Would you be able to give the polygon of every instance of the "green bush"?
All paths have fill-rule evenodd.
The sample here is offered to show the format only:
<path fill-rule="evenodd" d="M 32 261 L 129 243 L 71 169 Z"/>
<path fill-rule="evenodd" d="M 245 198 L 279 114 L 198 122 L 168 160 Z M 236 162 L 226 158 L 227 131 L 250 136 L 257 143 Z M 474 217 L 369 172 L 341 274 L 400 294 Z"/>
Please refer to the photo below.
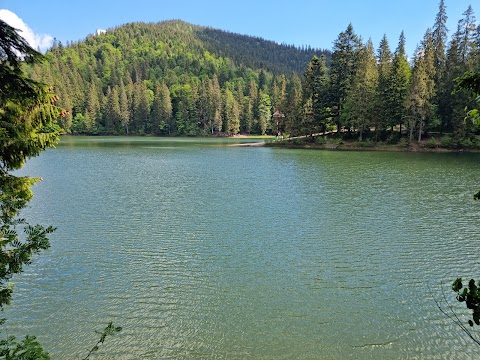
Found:
<path fill-rule="evenodd" d="M 428 148 L 436 148 L 437 146 L 436 140 L 435 137 L 432 136 L 425 145 Z"/>
<path fill-rule="evenodd" d="M 457 147 L 457 142 L 455 139 L 448 135 L 446 135 L 441 138 L 441 143 L 442 147 L 449 148 L 453 148 Z"/>
<path fill-rule="evenodd" d="M 407 147 L 409 144 L 409 142 L 407 138 L 402 138 L 396 143 L 400 146 L 403 147 Z"/>
<path fill-rule="evenodd" d="M 398 143 L 400 139 L 400 135 L 395 133 L 393 133 L 386 139 L 386 143 L 389 144 L 398 144 Z"/>
<path fill-rule="evenodd" d="M 475 147 L 475 145 L 470 138 L 465 138 L 460 141 L 459 144 L 461 148 L 470 149 Z"/>
<path fill-rule="evenodd" d="M 305 144 L 305 141 L 302 139 L 293 139 L 291 142 L 292 144 L 297 145 L 301 145 Z"/>
<path fill-rule="evenodd" d="M 315 143 L 321 145 L 325 145 L 327 143 L 327 139 L 323 136 L 317 136 L 315 139 Z"/>

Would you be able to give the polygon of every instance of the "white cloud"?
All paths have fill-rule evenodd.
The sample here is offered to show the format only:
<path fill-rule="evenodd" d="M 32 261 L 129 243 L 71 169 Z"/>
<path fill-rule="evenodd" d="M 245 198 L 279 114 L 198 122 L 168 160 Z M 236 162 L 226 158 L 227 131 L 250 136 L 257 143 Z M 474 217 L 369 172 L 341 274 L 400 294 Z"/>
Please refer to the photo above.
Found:
<path fill-rule="evenodd" d="M 102 29 L 97 29 L 96 32 L 97 37 L 98 35 L 105 34 L 106 32 L 106 30 Z"/>
<path fill-rule="evenodd" d="M 0 9 L 0 19 L 1 19 L 11 26 L 19 30 L 19 34 L 27 41 L 32 48 L 37 49 L 38 47 L 43 51 L 50 47 L 53 42 L 53 37 L 49 35 L 43 34 L 36 34 L 24 23 L 22 19 L 18 17 L 15 13 L 5 9 Z"/>

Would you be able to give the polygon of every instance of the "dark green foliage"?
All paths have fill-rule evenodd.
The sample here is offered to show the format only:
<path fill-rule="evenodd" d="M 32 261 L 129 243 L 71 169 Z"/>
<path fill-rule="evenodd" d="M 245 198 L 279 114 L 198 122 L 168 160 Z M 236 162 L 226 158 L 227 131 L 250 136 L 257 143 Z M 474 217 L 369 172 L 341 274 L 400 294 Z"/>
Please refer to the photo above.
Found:
<path fill-rule="evenodd" d="M 18 217 L 19 212 L 25 207 L 32 196 L 31 188 L 39 179 L 14 176 L 9 172 L 22 167 L 26 159 L 37 155 L 46 148 L 54 145 L 58 139 L 58 127 L 55 122 L 61 112 L 54 104 L 58 99 L 46 85 L 32 80 L 22 70 L 22 64 L 39 62 L 43 59 L 41 55 L 29 47 L 23 39 L 10 27 L 0 20 L 0 154 L 0 311 L 11 302 L 13 290 L 11 280 L 14 275 L 22 272 L 24 265 L 30 264 L 34 255 L 49 247 L 48 235 L 54 231 L 54 227 L 44 227 L 40 225 L 31 225 L 24 219 Z M 0 356 L 6 359 L 48 359 L 48 354 L 43 352 L 42 348 L 33 336 L 18 343 L 13 336 L 9 338 L 0 342 Z"/>
<path fill-rule="evenodd" d="M 111 321 L 105 328 L 102 332 L 96 331 L 96 333 L 100 335 L 100 338 L 94 346 L 89 352 L 86 357 L 82 358 L 84 360 L 88 359 L 91 355 L 97 351 L 98 351 L 100 345 L 103 344 L 107 336 L 112 336 L 122 331 L 122 327 L 115 327 Z"/>
<path fill-rule="evenodd" d="M 468 282 L 468 287 L 464 287 L 461 278 L 457 278 L 452 285 L 452 289 L 457 295 L 456 299 L 460 302 L 465 302 L 466 307 L 472 312 L 472 319 L 468 321 L 469 325 L 473 327 L 475 324 L 480 326 L 480 292 L 479 285 L 480 287 L 480 282 L 476 285 L 474 280 L 472 279 Z"/>
<path fill-rule="evenodd" d="M 405 37 L 403 31 L 402 31 L 394 57 L 389 77 L 386 98 L 389 110 L 387 115 L 389 120 L 388 125 L 392 127 L 399 125 L 402 126 L 404 123 L 406 115 L 406 109 L 405 105 L 407 97 L 410 82 L 411 70 L 410 66 L 407 61 L 407 56 L 405 52 Z"/>
<path fill-rule="evenodd" d="M 326 60 L 323 55 L 320 59 L 316 56 L 314 56 L 309 63 L 306 71 L 304 75 L 305 78 L 303 91 L 304 101 L 309 104 L 309 108 L 305 114 L 302 129 L 304 134 L 312 134 L 318 132 L 322 132 L 326 131 L 327 125 L 327 121 L 329 113 L 328 108 L 328 86 L 329 82 L 327 73 Z"/>
<path fill-rule="evenodd" d="M 26 336 L 24 340 L 18 342 L 15 337 L 12 336 L 7 339 L 0 341 L 0 358 L 7 360 L 46 360 L 50 359 L 48 352 L 44 352 L 42 347 L 39 343 L 34 336 Z"/>
<path fill-rule="evenodd" d="M 359 38 L 354 32 L 352 24 L 349 24 L 346 30 L 340 33 L 334 44 L 331 61 L 330 72 L 330 100 L 332 115 L 334 120 L 337 125 L 337 131 L 340 131 L 343 124 L 342 118 L 347 96 L 351 88 L 354 76 L 357 69 L 359 50 L 362 44 Z"/>

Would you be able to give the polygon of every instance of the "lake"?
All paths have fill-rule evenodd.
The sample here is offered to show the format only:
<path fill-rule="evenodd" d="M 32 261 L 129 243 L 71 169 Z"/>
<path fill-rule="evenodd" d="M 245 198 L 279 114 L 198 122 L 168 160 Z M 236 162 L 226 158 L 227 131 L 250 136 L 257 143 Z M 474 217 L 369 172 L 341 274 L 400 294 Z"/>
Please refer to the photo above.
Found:
<path fill-rule="evenodd" d="M 95 359 L 408 359 L 474 359 L 479 349 L 437 309 L 434 298 L 443 303 L 442 284 L 447 298 L 454 303 L 450 285 L 457 276 L 479 278 L 480 203 L 473 201 L 473 194 L 480 189 L 480 154 L 322 151 L 269 148 L 234 147 L 226 145 L 244 140 L 177 138 L 64 137 L 58 146 L 29 161 L 21 173 L 45 178 L 34 189 L 35 197 L 25 215 L 29 221 L 59 227 L 51 238 L 51 248 L 37 257 L 21 276 L 16 277 L 13 304 L 5 313 L 7 334 L 36 335 L 55 360 L 83 357 L 99 338 L 93 331 L 103 329 L 110 320 L 124 329 L 119 335 L 107 338 Z M 454 305 L 465 323 L 468 313 L 459 305 Z"/>

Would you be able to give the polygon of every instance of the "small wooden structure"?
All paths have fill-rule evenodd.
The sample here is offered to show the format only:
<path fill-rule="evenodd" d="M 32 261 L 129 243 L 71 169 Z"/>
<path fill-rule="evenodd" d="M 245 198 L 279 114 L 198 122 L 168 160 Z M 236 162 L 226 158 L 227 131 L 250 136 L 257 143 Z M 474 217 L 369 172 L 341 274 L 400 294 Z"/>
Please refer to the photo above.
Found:
<path fill-rule="evenodd" d="M 277 136 L 279 137 L 281 136 L 281 132 L 280 129 L 283 119 L 285 116 L 283 113 L 278 110 L 272 115 L 274 122 L 276 125 Z"/>

